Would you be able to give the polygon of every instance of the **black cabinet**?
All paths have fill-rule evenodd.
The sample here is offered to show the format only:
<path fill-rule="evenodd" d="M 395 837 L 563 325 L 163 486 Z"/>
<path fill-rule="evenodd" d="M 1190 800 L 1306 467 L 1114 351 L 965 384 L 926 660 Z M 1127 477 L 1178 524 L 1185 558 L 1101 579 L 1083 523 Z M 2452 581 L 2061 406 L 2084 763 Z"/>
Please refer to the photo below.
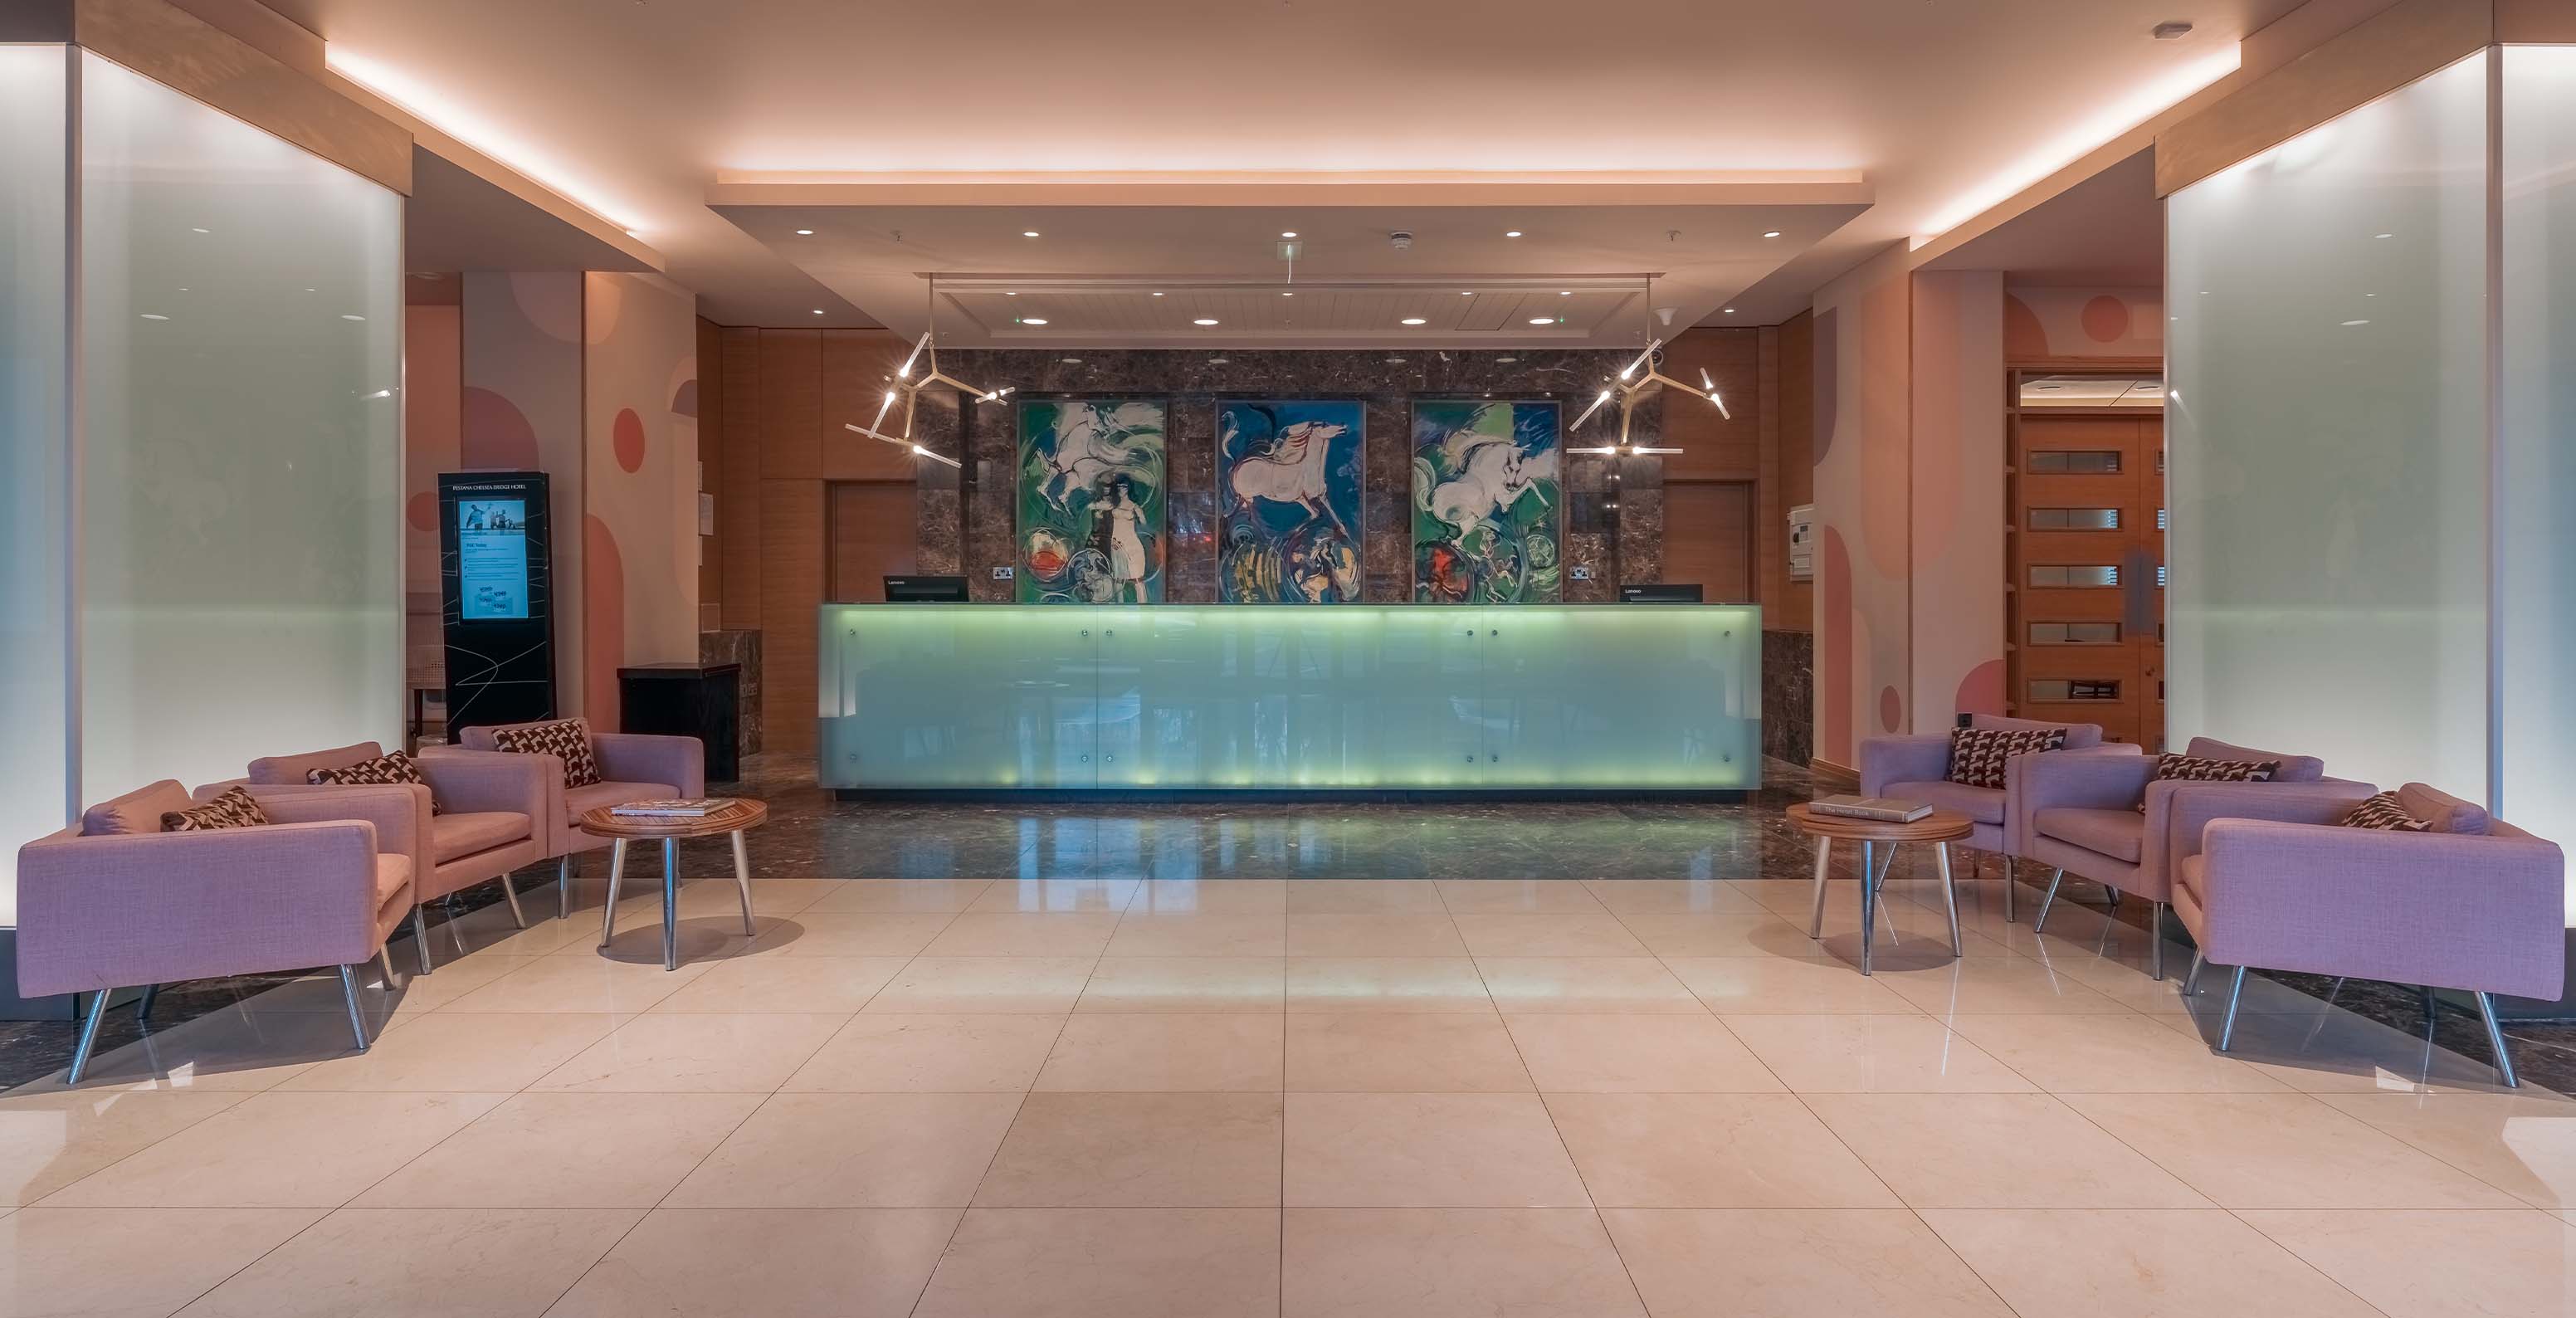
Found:
<path fill-rule="evenodd" d="M 736 781 L 739 777 L 739 664 L 708 665 L 675 663 L 620 667 L 621 728 L 623 732 L 694 736 L 705 746 L 705 776 L 710 783 Z"/>

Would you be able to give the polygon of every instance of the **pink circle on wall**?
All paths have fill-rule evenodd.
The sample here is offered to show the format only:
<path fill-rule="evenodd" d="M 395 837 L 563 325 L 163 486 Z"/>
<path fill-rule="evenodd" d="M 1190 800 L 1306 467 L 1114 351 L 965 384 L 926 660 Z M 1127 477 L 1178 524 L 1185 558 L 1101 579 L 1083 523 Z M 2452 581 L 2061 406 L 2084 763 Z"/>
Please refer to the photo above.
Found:
<path fill-rule="evenodd" d="M 1961 680 L 1954 701 L 1954 707 L 1957 713 L 2000 715 L 2004 713 L 2005 687 L 2005 667 L 2003 659 L 1992 659 L 1975 666 Z"/>
<path fill-rule="evenodd" d="M 2086 302 L 2080 314 L 2081 325 L 2087 336 L 2096 342 L 2106 344 L 2117 342 L 2127 337 L 2130 330 L 2131 316 L 2127 305 L 2115 296 L 2097 295 Z"/>
<path fill-rule="evenodd" d="M 424 491 L 411 495 L 406 506 L 406 518 L 412 528 L 425 532 L 436 530 L 437 498 L 434 493 Z"/>
<path fill-rule="evenodd" d="M 612 448 L 617 463 L 625 472 L 634 473 L 640 470 L 646 455 L 646 434 L 640 417 L 631 407 L 619 411 L 612 422 Z"/>
<path fill-rule="evenodd" d="M 504 470 L 536 470 L 539 466 L 537 440 L 531 424 L 523 412 L 505 396 L 487 389 L 468 387 L 461 391 L 459 465 L 467 469 Z"/>
<path fill-rule="evenodd" d="M 1896 733 L 1901 725 L 1903 713 L 1901 696 L 1892 685 L 1882 688 L 1879 699 L 1879 713 L 1882 730 L 1891 734 Z"/>

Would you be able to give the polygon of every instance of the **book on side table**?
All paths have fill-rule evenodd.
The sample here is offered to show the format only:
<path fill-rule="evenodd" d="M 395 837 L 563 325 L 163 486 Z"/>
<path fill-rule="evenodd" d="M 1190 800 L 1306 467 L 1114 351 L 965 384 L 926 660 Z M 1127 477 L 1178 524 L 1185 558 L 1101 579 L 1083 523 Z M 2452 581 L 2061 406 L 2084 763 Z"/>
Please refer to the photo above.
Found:
<path fill-rule="evenodd" d="M 1866 798 L 1850 795 L 1835 795 L 1808 802 L 1808 809 L 1815 814 L 1897 823 L 1909 823 L 1924 818 L 1933 812 L 1934 807 L 1925 802 L 1873 797 Z"/>
<path fill-rule="evenodd" d="M 715 813 L 725 802 L 713 799 L 668 799 L 630 802 L 613 806 L 610 814 L 623 817 L 670 817 L 677 818 L 702 817 Z"/>

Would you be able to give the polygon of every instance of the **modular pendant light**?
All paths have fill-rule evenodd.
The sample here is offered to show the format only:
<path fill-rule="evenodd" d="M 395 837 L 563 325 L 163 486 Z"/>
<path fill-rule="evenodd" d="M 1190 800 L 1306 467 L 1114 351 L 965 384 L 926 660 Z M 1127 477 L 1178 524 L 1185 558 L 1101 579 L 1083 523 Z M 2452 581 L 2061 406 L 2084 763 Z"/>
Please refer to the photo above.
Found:
<path fill-rule="evenodd" d="M 1665 455 L 1683 452 L 1679 447 L 1642 446 L 1633 442 L 1631 435 L 1634 409 L 1653 389 L 1666 387 L 1710 401 L 1728 421 L 1732 418 L 1711 378 L 1703 367 L 1701 386 L 1695 387 L 1661 373 L 1659 354 L 1665 342 L 1653 333 L 1652 279 L 1646 279 L 1644 301 L 1648 309 L 1647 344 L 1639 356 L 1603 387 L 1591 404 L 1572 424 L 1575 430 L 1615 397 L 1619 399 L 1620 423 L 1618 439 L 1613 444 L 1568 450 L 1578 454 L 1613 456 Z"/>
<path fill-rule="evenodd" d="M 888 386 L 877 416 L 868 427 L 844 422 L 844 429 L 908 449 L 914 454 L 959 469 L 963 465 L 957 460 L 928 449 L 914 439 L 919 391 L 936 382 L 975 396 L 978 404 L 998 401 L 1015 391 L 1015 386 L 986 391 L 942 372 L 938 362 L 935 338 L 936 304 L 936 275 L 929 276 L 927 326 L 896 375 L 887 378 Z M 885 432 L 885 420 L 899 399 L 904 407 L 901 435 Z M 927 353 L 927 369 L 916 376 L 915 369 Z"/>

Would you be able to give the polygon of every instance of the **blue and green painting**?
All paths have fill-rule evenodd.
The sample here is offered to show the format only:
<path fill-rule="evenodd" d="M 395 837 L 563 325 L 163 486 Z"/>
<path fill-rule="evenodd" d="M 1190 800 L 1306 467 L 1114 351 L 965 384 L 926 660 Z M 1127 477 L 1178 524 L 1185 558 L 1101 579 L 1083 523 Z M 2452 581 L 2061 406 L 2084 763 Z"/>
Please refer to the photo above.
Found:
<path fill-rule="evenodd" d="M 1553 603 L 1562 600 L 1559 534 L 1561 523 L 1559 409 L 1555 402 L 1417 400 L 1412 409 L 1412 527 L 1415 600 L 1433 603 Z"/>
<path fill-rule="evenodd" d="M 1218 470 L 1222 509 L 1217 571 L 1220 597 L 1226 603 L 1324 603 L 1358 601 L 1362 594 L 1360 518 L 1365 436 L 1364 407 L 1356 400 L 1220 401 L 1217 414 Z"/>
<path fill-rule="evenodd" d="M 1157 399 L 1030 399 L 1019 405 L 1016 598 L 1021 603 L 1160 603 L 1164 592 L 1166 483 L 1165 404 Z"/>

